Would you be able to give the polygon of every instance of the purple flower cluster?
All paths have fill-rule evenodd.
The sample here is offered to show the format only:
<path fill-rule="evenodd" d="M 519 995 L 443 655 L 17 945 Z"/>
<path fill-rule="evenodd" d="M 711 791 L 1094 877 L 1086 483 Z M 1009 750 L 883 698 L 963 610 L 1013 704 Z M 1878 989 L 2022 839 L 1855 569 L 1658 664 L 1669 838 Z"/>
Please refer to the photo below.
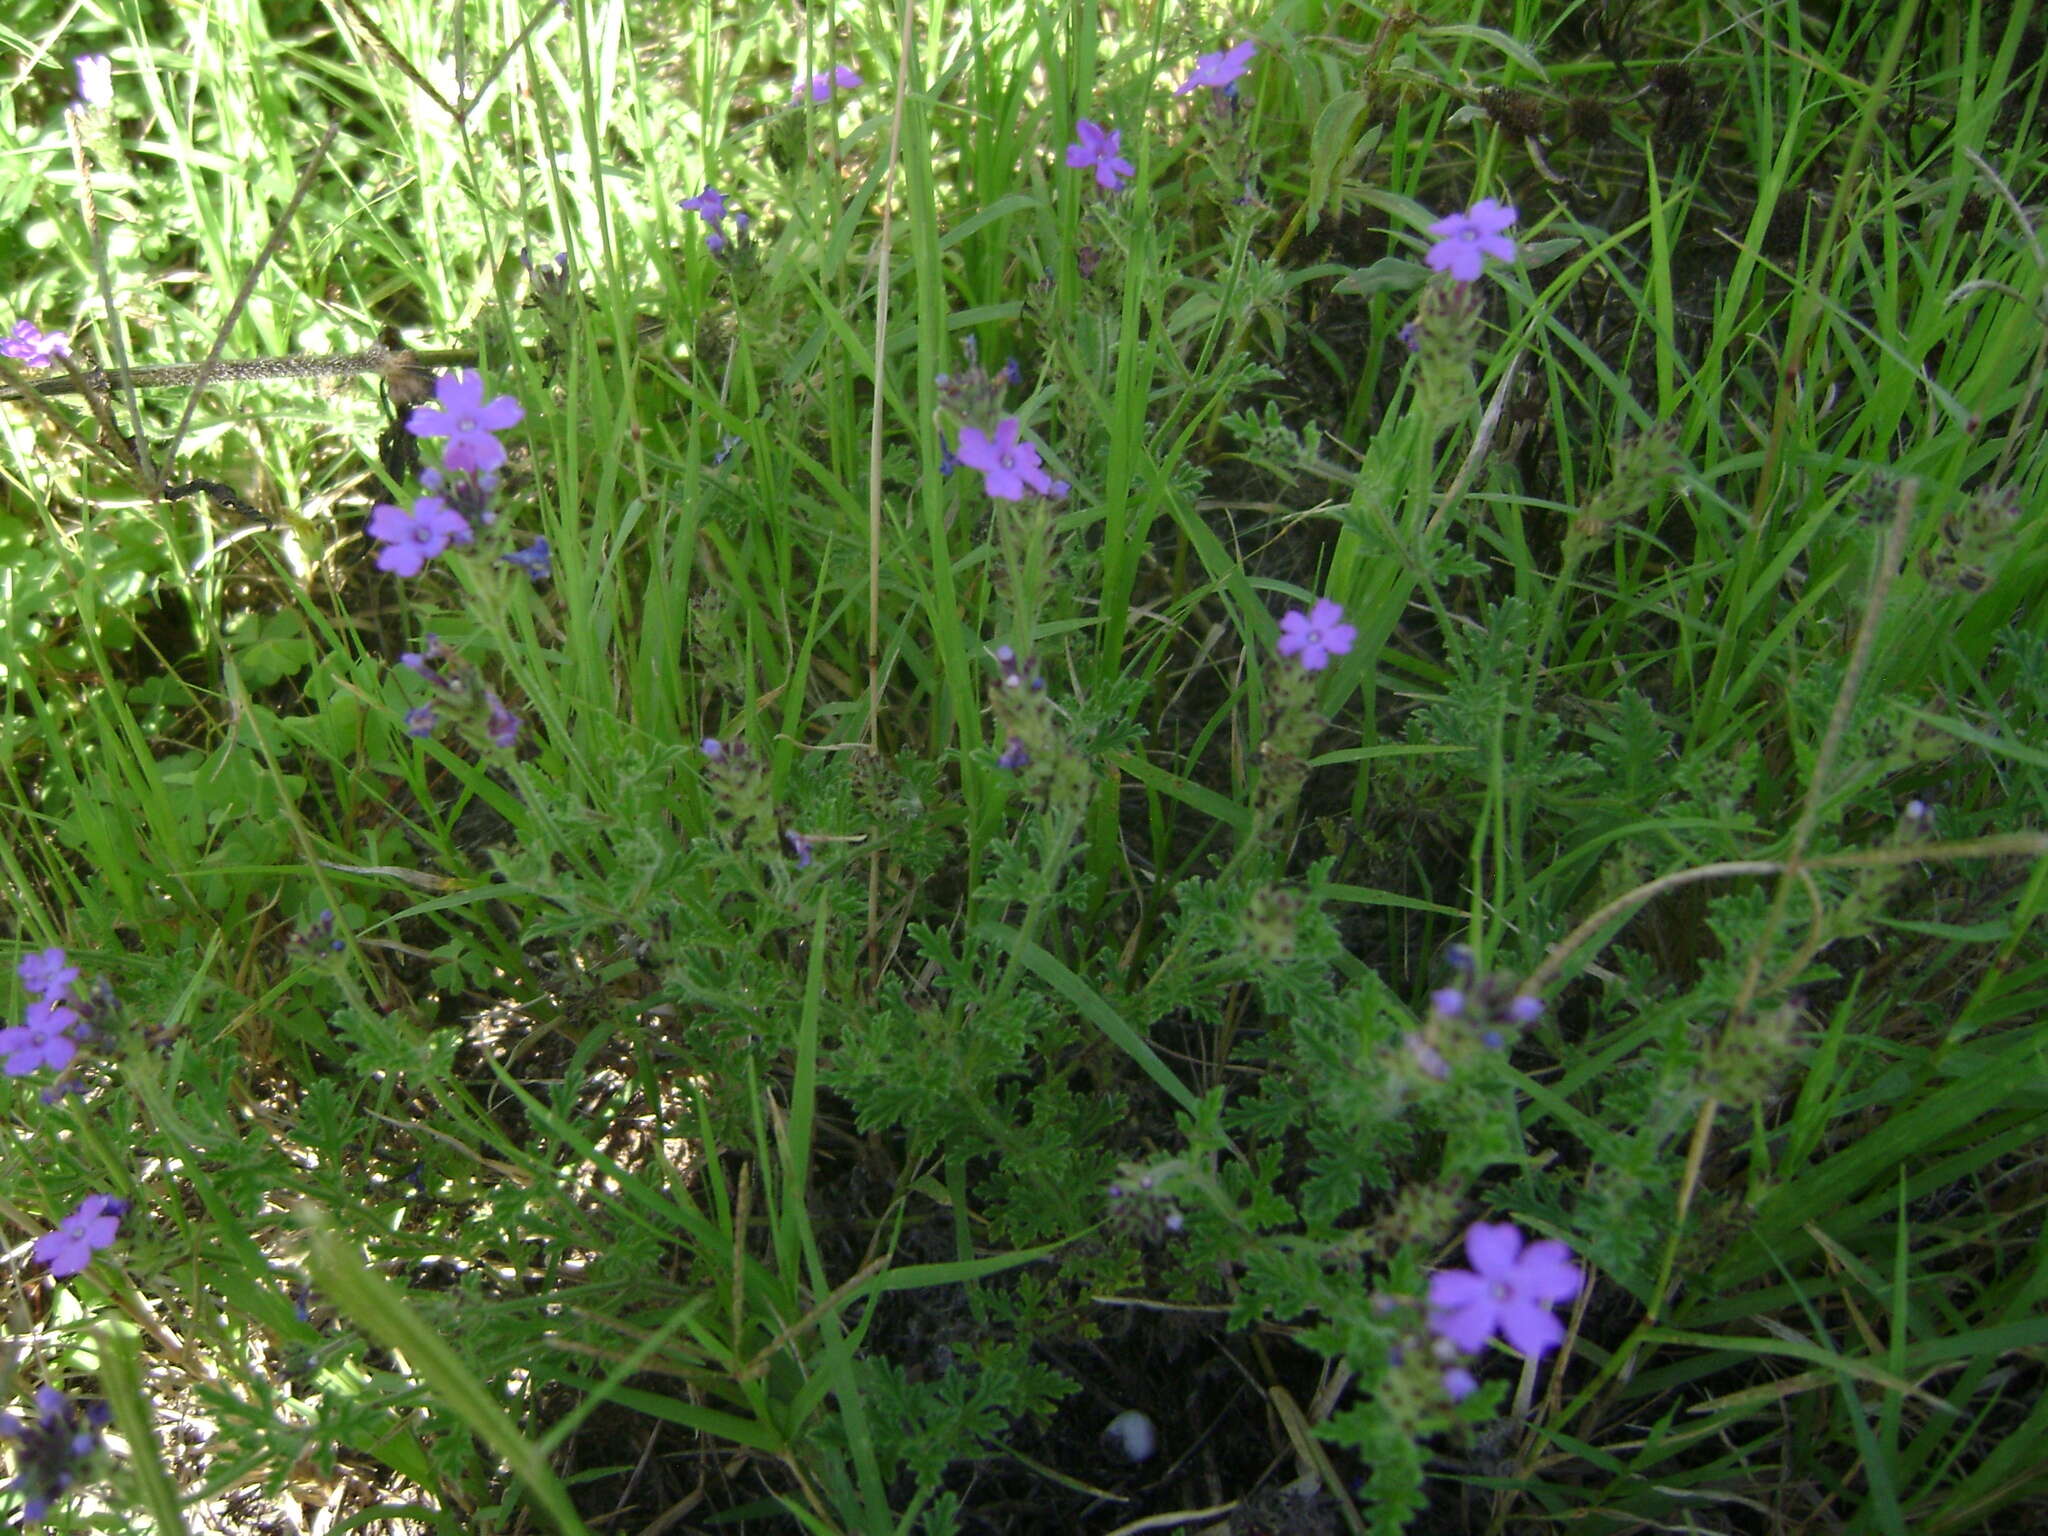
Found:
<path fill-rule="evenodd" d="M 735 234 L 744 236 L 750 224 L 749 215 L 730 209 L 728 195 L 707 184 L 703 191 L 695 197 L 680 200 L 678 206 L 685 211 L 696 212 L 708 227 L 705 238 L 706 248 L 715 254 L 723 250 L 730 243 L 724 231 L 726 218 L 731 217 Z"/>
<path fill-rule="evenodd" d="M 1466 1232 L 1465 1249 L 1470 1269 L 1441 1270 L 1432 1275 L 1428 1286 L 1429 1330 L 1456 1350 L 1468 1355 L 1479 1353 L 1496 1334 L 1529 1358 L 1538 1359 L 1563 1341 L 1565 1329 L 1551 1309 L 1578 1296 L 1584 1278 L 1564 1244 L 1554 1240 L 1527 1241 L 1515 1224 L 1475 1222 Z M 1444 1382 L 1455 1401 L 1476 1385 L 1469 1371 L 1460 1368 Z"/>
<path fill-rule="evenodd" d="M 1174 93 L 1175 97 L 1183 96 L 1203 87 L 1225 92 L 1233 91 L 1237 80 L 1244 75 L 1257 51 L 1256 45 L 1248 40 L 1223 51 L 1198 56 L 1195 69 L 1188 78 Z"/>
<path fill-rule="evenodd" d="M 490 522 L 490 498 L 508 454 L 498 436 L 523 420 L 523 407 L 508 394 L 485 401 L 483 378 L 473 371 L 459 370 L 443 375 L 435 385 L 436 404 L 415 407 L 407 421 L 407 430 L 419 438 L 443 438 L 442 469 L 423 472 L 421 482 L 430 493 L 417 499 L 409 510 L 387 503 L 373 507 L 367 533 L 382 545 L 375 560 L 379 568 L 405 579 L 419 575 L 427 563 L 451 547 L 473 543 L 472 516 Z"/>
<path fill-rule="evenodd" d="M 24 319 L 17 322 L 10 332 L 0 340 L 0 354 L 35 368 L 52 366 L 59 357 L 68 355 L 68 333 L 60 331 L 44 332 L 32 321 Z"/>
<path fill-rule="evenodd" d="M 11 1413 L 0 1413 L 0 1436 L 16 1442 L 19 1472 L 9 1490 L 23 1496 L 22 1517 L 24 1524 L 38 1524 L 76 1479 L 78 1466 L 93 1454 L 100 1442 L 100 1432 L 111 1418 L 104 1404 L 94 1403 L 80 1410 L 64 1392 L 45 1385 L 35 1393 L 35 1418 L 27 1423 Z"/>
<path fill-rule="evenodd" d="M 1121 131 L 1107 130 L 1085 117 L 1076 123 L 1077 140 L 1066 149 L 1066 166 L 1078 169 L 1094 168 L 1097 183 L 1104 191 L 1113 193 L 1119 190 L 1123 182 L 1135 175 L 1135 166 L 1120 154 Z"/>
<path fill-rule="evenodd" d="M 104 1023 L 114 1008 L 112 992 L 102 980 L 82 1002 L 74 991 L 81 973 L 61 947 L 54 947 L 24 955 L 15 971 L 31 998 L 22 1024 L 0 1029 L 0 1056 L 4 1056 L 6 1076 L 19 1077 L 48 1068 L 61 1075 L 41 1096 L 46 1105 L 75 1087 L 65 1076 L 78 1060 L 80 1044 L 96 1036 L 95 1022 Z M 33 1257 L 61 1279 L 85 1269 L 94 1253 L 114 1243 L 128 1203 L 110 1195 L 88 1195 L 53 1231 L 39 1236 L 33 1247 Z"/>
<path fill-rule="evenodd" d="M 32 999 L 20 1024 L 0 1030 L 0 1049 L 6 1076 L 19 1077 L 45 1069 L 62 1073 L 74 1062 L 85 1027 L 71 999 L 71 988 L 80 975 L 76 967 L 69 964 L 65 950 L 53 948 L 26 956 L 17 966 L 17 974 Z"/>
<path fill-rule="evenodd" d="M 1469 211 L 1449 215 L 1432 223 L 1427 231 L 1435 240 L 1424 258 L 1430 269 L 1448 273 L 1456 282 L 1469 283 L 1481 277 L 1486 256 L 1511 263 L 1516 257 L 1516 243 L 1504 233 L 1517 219 L 1516 209 L 1488 197 L 1473 205 Z"/>
<path fill-rule="evenodd" d="M 1343 621 L 1343 607 L 1325 597 L 1315 602 L 1307 612 L 1291 610 L 1283 614 L 1280 623 L 1281 634 L 1276 648 L 1281 656 L 1297 658 L 1304 671 L 1313 672 L 1324 669 L 1332 658 L 1348 654 L 1356 643 L 1356 627 Z"/>
<path fill-rule="evenodd" d="M 53 1276 L 67 1278 L 83 1272 L 96 1252 L 112 1245 L 118 1237 L 120 1222 L 130 1208 L 128 1202 L 109 1195 L 94 1194 L 86 1196 L 71 1213 L 60 1221 L 56 1230 L 44 1234 L 36 1240 L 33 1250 L 35 1260 L 48 1266 Z"/>
<path fill-rule="evenodd" d="M 803 101 L 807 94 L 810 101 L 816 103 L 826 102 L 838 89 L 852 90 L 860 88 L 864 83 L 862 77 L 852 68 L 843 64 L 812 75 L 807 82 L 799 79 L 794 85 L 791 94 L 792 100 Z"/>
<path fill-rule="evenodd" d="M 1021 380 L 1022 368 L 1012 358 L 993 377 L 980 366 L 972 337 L 961 343 L 970 366 L 958 375 L 938 375 L 935 381 L 942 397 L 943 414 L 958 420 L 957 446 L 949 447 L 941 434 L 942 475 L 961 465 L 981 472 L 985 492 L 995 500 L 1016 502 L 1034 495 L 1057 499 L 1069 493 L 1068 483 L 1051 477 L 1043 467 L 1040 448 L 1023 436 L 1022 422 L 1001 405 L 1004 389 Z"/>

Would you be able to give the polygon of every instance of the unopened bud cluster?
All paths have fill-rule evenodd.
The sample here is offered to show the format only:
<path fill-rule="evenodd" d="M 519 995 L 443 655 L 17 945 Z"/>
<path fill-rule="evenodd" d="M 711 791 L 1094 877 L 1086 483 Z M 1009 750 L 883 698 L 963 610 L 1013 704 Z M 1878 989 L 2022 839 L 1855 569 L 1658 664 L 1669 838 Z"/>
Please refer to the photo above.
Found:
<path fill-rule="evenodd" d="M 406 734 L 423 739 L 448 726 L 474 746 L 487 745 L 506 751 L 516 745 L 522 724 L 495 691 L 484 684 L 476 668 L 463 661 L 435 635 L 429 634 L 424 651 L 402 653 L 399 663 L 431 686 L 429 700 L 406 713 Z"/>
<path fill-rule="evenodd" d="M 1106 1187 L 1109 1227 L 1130 1238 L 1148 1244 L 1155 1244 L 1184 1231 L 1185 1218 L 1178 1205 L 1164 1193 L 1169 1169 L 1137 1169 L 1127 1166 L 1118 1178 Z"/>
<path fill-rule="evenodd" d="M 1001 645 L 992 654 L 998 672 L 988 695 L 1000 747 L 995 766 L 1016 775 L 1026 792 L 1043 804 L 1083 804 L 1088 796 L 1088 777 L 1084 762 L 1067 746 L 1064 727 L 1047 693 L 1035 659 L 1020 659 L 1011 646 Z"/>
<path fill-rule="evenodd" d="M 1480 975 L 1470 949 L 1455 945 L 1448 958 L 1455 974 L 1453 984 L 1431 992 L 1429 1013 L 1421 1029 L 1407 1033 L 1402 1042 L 1407 1065 L 1419 1076 L 1440 1082 L 1449 1080 L 1460 1063 L 1478 1055 L 1506 1050 L 1515 1035 L 1541 1017 L 1545 1008 L 1541 998 L 1517 990 L 1515 982 L 1505 975 Z"/>
<path fill-rule="evenodd" d="M 1408 334 L 1416 351 L 1418 368 L 1414 409 L 1431 441 L 1475 410 L 1478 398 L 1472 371 L 1479 349 L 1483 298 L 1477 284 L 1452 281 L 1433 281 L 1423 289 L 1416 318 Z"/>

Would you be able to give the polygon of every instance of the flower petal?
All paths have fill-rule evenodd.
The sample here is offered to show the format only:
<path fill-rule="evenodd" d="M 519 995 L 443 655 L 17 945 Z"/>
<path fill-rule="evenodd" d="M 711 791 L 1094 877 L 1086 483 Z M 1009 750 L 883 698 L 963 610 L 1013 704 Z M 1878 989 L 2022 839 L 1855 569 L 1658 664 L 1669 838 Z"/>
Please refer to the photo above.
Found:
<path fill-rule="evenodd" d="M 1490 1280 L 1512 1279 L 1515 1262 L 1523 1247 L 1524 1238 L 1514 1223 L 1497 1223 L 1474 1222 L 1467 1232 L 1465 1246 L 1468 1260 L 1479 1275 Z"/>

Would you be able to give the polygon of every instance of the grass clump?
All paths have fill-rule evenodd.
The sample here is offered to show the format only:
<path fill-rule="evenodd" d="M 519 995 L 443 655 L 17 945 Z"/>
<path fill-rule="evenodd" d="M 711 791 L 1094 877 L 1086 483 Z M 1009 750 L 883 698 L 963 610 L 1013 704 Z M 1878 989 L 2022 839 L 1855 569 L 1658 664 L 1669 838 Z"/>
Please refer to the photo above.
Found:
<path fill-rule="evenodd" d="M 2048 653 L 2043 631 L 2040 34 L 2026 6 L 1425 5 L 1216 14 L 1045 9 L 630 13 L 626 8 L 223 5 L 158 14 L 88 9 L 12 46 L 4 246 L 15 308 L 0 370 L 5 937 L 6 1260 L 19 1300 L 0 1375 L 22 1514 L 111 1530 L 268 1529 L 309 1517 L 396 1531 L 1722 1531 L 1987 1532 L 2033 1528 L 2043 1508 L 2040 1008 Z"/>

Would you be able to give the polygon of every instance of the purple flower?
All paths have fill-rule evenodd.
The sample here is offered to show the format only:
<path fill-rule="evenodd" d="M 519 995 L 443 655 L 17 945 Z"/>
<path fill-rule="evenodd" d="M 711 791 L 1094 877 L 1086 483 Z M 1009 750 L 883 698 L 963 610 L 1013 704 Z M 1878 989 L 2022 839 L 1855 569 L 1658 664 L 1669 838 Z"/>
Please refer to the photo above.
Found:
<path fill-rule="evenodd" d="M 1174 93 L 1177 98 L 1204 86 L 1220 89 L 1229 86 L 1246 72 L 1250 60 L 1258 52 L 1253 41 L 1245 41 L 1223 52 L 1199 55 L 1193 73 Z"/>
<path fill-rule="evenodd" d="M 1431 1276 L 1428 1293 L 1431 1330 L 1467 1354 L 1479 1351 L 1497 1331 L 1522 1354 L 1536 1359 L 1563 1341 L 1564 1327 L 1549 1309 L 1578 1295 L 1583 1278 L 1564 1243 L 1549 1239 L 1528 1244 L 1514 1223 L 1477 1223 L 1468 1229 L 1464 1243 L 1471 1270 L 1441 1270 Z"/>
<path fill-rule="evenodd" d="M 508 456 L 494 434 L 509 429 L 523 419 L 523 408 L 513 396 L 499 395 L 486 404 L 483 399 L 484 383 L 480 374 L 470 370 L 456 370 L 437 379 L 435 391 L 438 405 L 417 407 L 408 418 L 408 430 L 418 437 L 447 437 L 449 441 L 442 455 L 445 467 L 456 470 L 485 471 L 500 467 Z"/>
<path fill-rule="evenodd" d="M 23 1496 L 22 1517 L 25 1524 L 39 1523 L 76 1478 L 76 1465 L 92 1454 L 99 1444 L 99 1431 L 110 1419 L 105 1404 L 92 1404 L 80 1412 L 64 1393 L 46 1385 L 38 1389 L 35 1399 L 37 1418 L 29 1425 L 10 1413 L 0 1413 L 0 1435 L 17 1441 L 19 1474 L 10 1488 Z"/>
<path fill-rule="evenodd" d="M 1008 738 L 1005 748 L 996 760 L 996 766 L 1009 771 L 1018 771 L 1030 764 L 1032 758 L 1021 739 L 1013 735 Z"/>
<path fill-rule="evenodd" d="M 1461 1401 L 1477 1389 L 1478 1383 L 1472 1372 L 1461 1366 L 1453 1366 L 1442 1373 L 1442 1384 L 1451 1402 L 1456 1403 Z"/>
<path fill-rule="evenodd" d="M 1532 995 L 1523 994 L 1515 996 L 1506 1006 L 1506 1016 L 1512 1023 L 1524 1026 L 1534 1023 L 1544 1013 L 1544 1005 L 1541 999 Z"/>
<path fill-rule="evenodd" d="M 1430 269 L 1447 272 L 1458 282 L 1472 282 L 1481 276 L 1485 255 L 1504 261 L 1515 259 L 1516 244 L 1503 233 L 1516 219 L 1516 209 L 1489 198 L 1476 203 L 1468 212 L 1452 214 L 1429 225 L 1428 233 L 1436 239 L 1425 258 Z"/>
<path fill-rule="evenodd" d="M 1333 657 L 1348 654 L 1355 643 L 1357 632 L 1354 626 L 1343 622 L 1343 611 L 1340 605 L 1328 599 L 1319 599 L 1305 615 L 1297 610 L 1284 613 L 1280 621 L 1281 635 L 1276 647 L 1282 657 L 1298 655 L 1304 671 L 1321 671 Z"/>
<path fill-rule="evenodd" d="M 48 367 L 60 356 L 68 354 L 68 332 L 43 332 L 31 321 L 25 319 L 18 322 L 4 339 L 0 339 L 0 354 L 17 360 L 31 367 Z"/>
<path fill-rule="evenodd" d="M 724 760 L 727 751 L 721 741 L 712 737 L 706 737 L 701 741 L 700 748 L 707 759 L 715 762 Z"/>
<path fill-rule="evenodd" d="M 679 205 L 681 209 L 697 212 L 706 224 L 717 227 L 727 216 L 728 199 L 726 195 L 708 184 L 696 197 L 680 200 Z"/>
<path fill-rule="evenodd" d="M 375 505 L 368 527 L 369 536 L 386 544 L 375 560 L 378 568 L 405 578 L 418 575 L 427 561 L 443 553 L 451 543 L 469 543 L 472 534 L 467 520 L 438 497 L 421 497 L 410 511 L 388 504 Z"/>
<path fill-rule="evenodd" d="M 111 60 L 104 54 L 89 54 L 76 57 L 73 61 L 78 83 L 78 104 L 87 109 L 103 108 L 111 104 L 113 98 Z"/>
<path fill-rule="evenodd" d="M 1052 482 L 1040 467 L 1039 451 L 1031 442 L 1019 440 L 1020 424 L 1013 416 L 1000 420 L 993 438 L 973 426 L 961 428 L 957 462 L 982 472 L 987 493 L 996 500 L 1021 501 L 1028 490 L 1049 494 Z"/>
<path fill-rule="evenodd" d="M 409 738 L 424 739 L 432 735 L 438 725 L 438 714 L 431 705 L 422 705 L 408 711 L 404 717 L 405 731 Z"/>
<path fill-rule="evenodd" d="M 1106 130 L 1088 119 L 1082 119 L 1076 123 L 1077 142 L 1069 145 L 1066 151 L 1066 166 L 1083 170 L 1093 166 L 1098 185 L 1108 192 L 1117 192 L 1123 181 L 1135 175 L 1134 165 L 1119 155 L 1121 131 Z"/>
<path fill-rule="evenodd" d="M 54 1276 L 61 1278 L 73 1276 L 85 1269 L 96 1252 L 112 1245 L 117 1239 L 120 1221 L 129 1208 L 127 1202 L 108 1195 L 89 1195 L 56 1228 L 35 1240 L 33 1259 L 47 1265 Z"/>
<path fill-rule="evenodd" d="M 22 1025 L 0 1029 L 0 1055 L 5 1055 L 5 1074 L 11 1077 L 20 1077 L 47 1067 L 62 1073 L 77 1056 L 78 1043 L 66 1030 L 79 1021 L 76 1012 L 55 999 L 41 999 L 28 1005 Z"/>
<path fill-rule="evenodd" d="M 536 586 L 551 576 L 551 550 L 546 538 L 537 538 L 528 548 L 501 556 L 502 560 L 524 571 Z"/>
<path fill-rule="evenodd" d="M 493 745 L 503 749 L 509 749 L 515 745 L 521 726 L 519 718 L 511 712 L 494 692 L 486 690 L 485 697 L 489 712 L 486 724 L 486 735 Z"/>
<path fill-rule="evenodd" d="M 795 831 L 785 831 L 784 836 L 790 847 L 793 858 L 798 868 L 808 868 L 813 862 L 813 849 L 810 841 Z"/>
<path fill-rule="evenodd" d="M 802 100 L 807 92 L 812 102 L 823 102 L 830 98 L 835 88 L 851 90 L 859 88 L 863 83 L 862 77 L 849 66 L 840 65 L 829 71 L 820 72 L 811 76 L 808 82 L 798 81 L 792 91 L 792 100 Z"/>
<path fill-rule="evenodd" d="M 65 994 L 79 976 L 78 968 L 68 965 L 66 951 L 60 947 L 54 947 L 24 956 L 17 966 L 17 974 L 28 992 L 39 997 L 55 999 Z"/>
<path fill-rule="evenodd" d="M 1457 1018 L 1463 1013 L 1466 1000 L 1463 992 L 1456 988 L 1444 988 L 1431 992 L 1430 997 L 1431 1009 L 1444 1018 Z"/>

